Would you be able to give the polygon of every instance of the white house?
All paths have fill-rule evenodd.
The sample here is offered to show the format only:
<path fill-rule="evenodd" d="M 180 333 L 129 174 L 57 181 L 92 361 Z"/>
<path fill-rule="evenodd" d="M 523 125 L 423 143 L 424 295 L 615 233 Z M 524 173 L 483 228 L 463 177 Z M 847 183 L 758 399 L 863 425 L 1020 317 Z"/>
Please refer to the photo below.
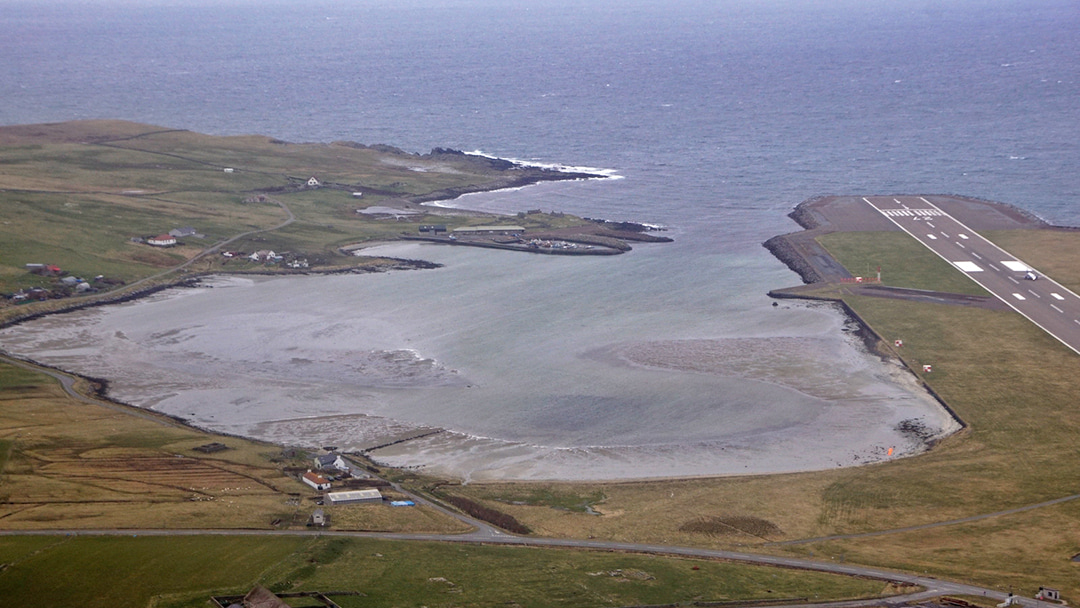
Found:
<path fill-rule="evenodd" d="M 308 471 L 302 477 L 302 481 L 318 491 L 323 491 L 328 490 L 331 486 L 331 482 L 321 475 Z"/>
<path fill-rule="evenodd" d="M 314 465 L 315 469 L 326 469 L 330 468 L 339 470 L 340 471 L 349 471 L 350 469 L 349 465 L 341 455 L 335 454 L 327 454 L 323 455 L 317 456 L 314 459 Z"/>
<path fill-rule="evenodd" d="M 162 247 L 175 245 L 178 242 L 174 236 L 167 234 L 163 234 L 158 236 L 149 238 L 146 241 L 149 245 Z"/>
<path fill-rule="evenodd" d="M 316 187 L 320 186 L 320 182 L 313 176 L 307 181 L 307 185 L 311 187 Z"/>

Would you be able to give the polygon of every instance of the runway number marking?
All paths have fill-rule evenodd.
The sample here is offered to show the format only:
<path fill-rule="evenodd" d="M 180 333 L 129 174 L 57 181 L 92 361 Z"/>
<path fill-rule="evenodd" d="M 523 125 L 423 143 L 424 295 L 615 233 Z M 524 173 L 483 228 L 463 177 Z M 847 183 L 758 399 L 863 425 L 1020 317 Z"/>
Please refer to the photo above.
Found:
<path fill-rule="evenodd" d="M 1022 295 L 1019 293 L 1013 293 L 1012 295 L 1017 299 L 1023 301 L 1027 299 Z"/>
<path fill-rule="evenodd" d="M 1057 293 L 1051 293 L 1051 296 L 1060 301 L 1064 300 L 1065 298 Z"/>

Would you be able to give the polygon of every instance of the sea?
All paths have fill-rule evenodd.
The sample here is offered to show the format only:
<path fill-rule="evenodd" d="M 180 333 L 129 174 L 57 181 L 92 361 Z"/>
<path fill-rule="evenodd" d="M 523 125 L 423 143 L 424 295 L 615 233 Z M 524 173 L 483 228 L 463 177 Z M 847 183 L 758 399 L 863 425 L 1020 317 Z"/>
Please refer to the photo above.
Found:
<path fill-rule="evenodd" d="M 197 288 L 171 291 L 133 303 L 55 316 L 0 332 L 3 350 L 110 381 L 114 398 L 179 417 L 199 427 L 304 447 L 366 450 L 376 461 L 471 480 L 612 479 L 781 472 L 853 466 L 916 454 L 958 426 L 900 365 L 866 353 L 843 314 L 832 305 L 773 302 L 765 292 L 800 280 L 760 245 L 774 235 L 799 229 L 786 215 L 801 201 L 824 194 L 952 193 L 1011 203 L 1056 224 L 1080 225 L 1080 14 L 1073 0 L 359 0 L 350 2 L 315 0 L 0 0 L 0 125 L 115 118 L 219 135 L 262 134 L 290 141 L 385 143 L 416 153 L 447 147 L 542 165 L 591 168 L 609 177 L 473 195 L 439 204 L 502 213 L 538 209 L 658 225 L 674 243 L 639 245 L 621 257 L 569 258 L 399 243 L 375 248 L 377 254 L 437 261 L 441 269 L 365 275 L 288 278 L 213 277 Z"/>

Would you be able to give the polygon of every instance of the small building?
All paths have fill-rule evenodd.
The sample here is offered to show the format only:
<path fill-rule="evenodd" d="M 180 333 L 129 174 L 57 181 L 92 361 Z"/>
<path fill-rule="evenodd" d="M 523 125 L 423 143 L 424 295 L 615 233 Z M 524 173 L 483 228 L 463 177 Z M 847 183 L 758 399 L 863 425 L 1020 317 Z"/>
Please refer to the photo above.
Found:
<path fill-rule="evenodd" d="M 1038 592 L 1035 596 L 1035 599 L 1046 601 L 1054 601 L 1056 602 L 1061 601 L 1060 595 L 1060 591 L 1057 589 L 1041 586 L 1040 585 Z"/>
<path fill-rule="evenodd" d="M 330 501 L 330 505 L 338 505 L 368 503 L 382 503 L 382 496 L 378 489 L 368 488 L 370 489 L 354 490 L 328 493 L 326 496 Z"/>
<path fill-rule="evenodd" d="M 321 185 L 319 181 L 313 176 L 306 181 L 307 186 L 312 187 L 317 187 Z"/>
<path fill-rule="evenodd" d="M 419 228 L 419 233 L 424 234 L 424 233 L 435 234 L 443 233 L 447 232 L 447 225 L 420 225 Z"/>
<path fill-rule="evenodd" d="M 169 234 L 164 234 L 154 237 L 146 238 L 146 243 L 153 246 L 164 247 L 176 245 L 177 241 L 175 237 Z"/>
<path fill-rule="evenodd" d="M 226 168 L 223 168 L 224 173 L 232 173 L 234 172 L 234 168 L 228 167 L 224 167 Z"/>
<path fill-rule="evenodd" d="M 250 259 L 257 262 L 265 262 L 276 261 L 282 257 L 272 250 L 258 250 L 247 257 Z"/>
<path fill-rule="evenodd" d="M 193 227 L 183 227 L 181 228 L 177 228 L 170 230 L 169 235 L 178 238 L 193 236 L 197 236 L 197 230 Z"/>
<path fill-rule="evenodd" d="M 352 192 L 352 197 L 355 198 L 362 198 L 363 194 L 362 192 Z"/>
<path fill-rule="evenodd" d="M 329 469 L 335 469 L 339 471 L 349 471 L 350 467 L 343 457 L 337 454 L 326 454 L 314 457 L 314 466 L 316 470 Z"/>
<path fill-rule="evenodd" d="M 208 454 L 223 451 L 229 448 L 226 444 L 219 442 L 213 442 L 192 448 L 195 451 Z"/>
<path fill-rule="evenodd" d="M 314 526 L 320 527 L 324 527 L 328 525 L 328 519 L 323 509 L 316 509 L 311 516 L 309 525 Z"/>
<path fill-rule="evenodd" d="M 302 481 L 313 488 L 318 491 L 323 491 L 328 490 L 331 486 L 331 482 L 323 476 L 313 472 L 309 471 L 302 476 Z"/>

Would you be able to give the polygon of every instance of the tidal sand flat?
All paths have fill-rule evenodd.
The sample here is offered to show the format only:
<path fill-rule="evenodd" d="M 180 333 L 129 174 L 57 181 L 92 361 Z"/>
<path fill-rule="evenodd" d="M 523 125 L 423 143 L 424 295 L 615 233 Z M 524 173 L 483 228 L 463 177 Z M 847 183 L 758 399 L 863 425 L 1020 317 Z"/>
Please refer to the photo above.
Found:
<path fill-rule="evenodd" d="M 199 427 L 293 445 L 366 450 L 378 461 L 469 479 L 611 479 L 778 472 L 849 466 L 920 452 L 930 440 L 956 430 L 956 422 L 898 366 L 865 352 L 837 309 L 822 304 L 775 307 L 756 292 L 721 300 L 703 299 L 682 274 L 697 272 L 675 245 L 643 246 L 617 259 L 569 259 L 417 244 L 384 245 L 369 253 L 436 260 L 443 268 L 367 275 L 288 277 L 214 277 L 197 288 L 171 290 L 140 301 L 53 316 L 9 328 L 0 334 L 7 350 L 51 365 L 109 380 L 113 398 L 180 417 Z"/>

